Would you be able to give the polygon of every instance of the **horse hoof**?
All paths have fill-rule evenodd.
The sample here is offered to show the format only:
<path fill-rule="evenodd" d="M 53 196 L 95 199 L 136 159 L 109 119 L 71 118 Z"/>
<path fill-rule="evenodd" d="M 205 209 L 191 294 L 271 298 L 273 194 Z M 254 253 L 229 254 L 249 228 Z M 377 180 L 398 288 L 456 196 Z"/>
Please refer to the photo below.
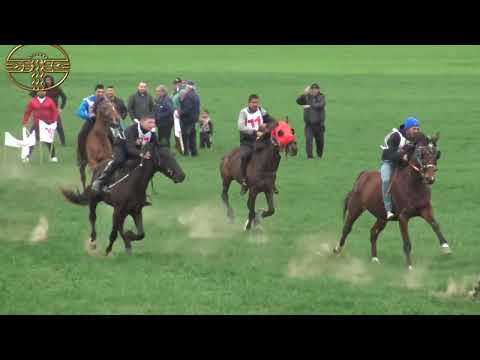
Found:
<path fill-rule="evenodd" d="M 91 241 L 90 239 L 89 245 L 89 249 L 92 250 L 96 250 L 96 243 L 95 241 Z"/>
<path fill-rule="evenodd" d="M 441 246 L 441 250 L 444 255 L 448 255 L 453 253 L 452 252 L 448 244 L 444 244 Z"/>
<path fill-rule="evenodd" d="M 126 248 L 126 254 L 129 256 L 133 255 L 132 254 L 132 249 L 130 248 Z"/>
<path fill-rule="evenodd" d="M 340 255 L 340 254 L 342 250 L 342 246 L 341 248 L 338 244 L 334 249 L 334 254 L 339 255 Z"/>
<path fill-rule="evenodd" d="M 249 223 L 249 219 L 247 219 L 244 225 L 244 231 L 246 232 L 250 230 Z"/>
<path fill-rule="evenodd" d="M 408 266 L 408 271 L 413 271 L 413 266 L 411 265 Z"/>
<path fill-rule="evenodd" d="M 372 257 L 371 261 L 373 262 L 371 263 L 376 263 L 380 264 L 380 262 L 378 258 L 376 257 Z"/>

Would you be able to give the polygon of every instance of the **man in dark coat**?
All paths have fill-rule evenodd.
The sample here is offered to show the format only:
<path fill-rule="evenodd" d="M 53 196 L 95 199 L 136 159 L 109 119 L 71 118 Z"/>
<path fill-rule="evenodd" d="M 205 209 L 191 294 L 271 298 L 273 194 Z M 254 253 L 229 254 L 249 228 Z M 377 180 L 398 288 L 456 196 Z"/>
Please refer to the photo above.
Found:
<path fill-rule="evenodd" d="M 125 120 L 126 116 L 128 115 L 128 111 L 123 100 L 119 97 L 116 95 L 115 90 L 113 85 L 109 85 L 106 92 L 106 96 L 113 104 L 115 108 L 121 117 L 122 121 Z M 124 124 L 120 122 L 120 126 L 124 129 Z"/>
<path fill-rule="evenodd" d="M 128 111 L 132 122 L 137 122 L 145 115 L 153 113 L 153 100 L 152 96 L 148 94 L 147 89 L 147 84 L 143 82 L 140 82 L 137 88 L 137 92 L 130 96 L 128 103 Z"/>
<path fill-rule="evenodd" d="M 170 141 L 172 130 L 174 123 L 174 108 L 172 100 L 167 93 L 167 88 L 163 85 L 159 85 L 156 89 L 156 93 L 157 97 L 154 101 L 154 113 L 159 143 L 164 146 L 170 147 Z"/>
<path fill-rule="evenodd" d="M 306 152 L 309 159 L 313 158 L 313 139 L 315 139 L 317 156 L 320 158 L 323 156 L 324 146 L 325 122 L 326 115 L 325 114 L 325 106 L 326 104 L 325 95 L 321 93 L 319 85 L 315 83 L 305 89 L 305 93 L 297 98 L 297 104 L 302 105 L 304 109 L 305 137 L 306 141 Z"/>

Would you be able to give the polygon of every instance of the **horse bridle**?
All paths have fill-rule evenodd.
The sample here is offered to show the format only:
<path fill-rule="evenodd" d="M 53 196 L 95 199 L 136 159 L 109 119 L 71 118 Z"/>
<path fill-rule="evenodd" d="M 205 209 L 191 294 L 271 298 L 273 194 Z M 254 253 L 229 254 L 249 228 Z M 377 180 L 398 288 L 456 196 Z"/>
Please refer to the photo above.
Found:
<path fill-rule="evenodd" d="M 423 176 L 425 171 L 429 168 L 434 168 L 434 171 L 437 171 L 436 165 L 432 164 L 423 164 L 423 162 L 421 158 L 421 151 L 425 148 L 429 148 L 426 146 L 419 146 L 415 148 L 414 153 L 414 157 L 420 167 L 415 166 L 415 165 L 410 162 L 408 163 L 410 167 Z"/>

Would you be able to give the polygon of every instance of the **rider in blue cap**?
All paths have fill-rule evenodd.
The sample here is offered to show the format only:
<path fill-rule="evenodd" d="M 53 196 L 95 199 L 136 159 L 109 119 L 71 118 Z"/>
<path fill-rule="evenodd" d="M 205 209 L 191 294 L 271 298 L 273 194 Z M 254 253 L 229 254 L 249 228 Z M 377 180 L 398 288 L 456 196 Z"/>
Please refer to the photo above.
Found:
<path fill-rule="evenodd" d="M 403 161 L 407 161 L 407 151 L 413 146 L 412 142 L 417 134 L 420 132 L 420 123 L 415 117 L 408 117 L 401 126 L 397 129 L 394 128 L 385 138 L 384 145 L 380 145 L 383 151 L 380 172 L 381 173 L 382 191 L 383 199 L 388 220 L 392 219 L 394 215 L 392 211 L 392 204 L 391 195 L 389 190 L 391 177 L 397 165 Z"/>

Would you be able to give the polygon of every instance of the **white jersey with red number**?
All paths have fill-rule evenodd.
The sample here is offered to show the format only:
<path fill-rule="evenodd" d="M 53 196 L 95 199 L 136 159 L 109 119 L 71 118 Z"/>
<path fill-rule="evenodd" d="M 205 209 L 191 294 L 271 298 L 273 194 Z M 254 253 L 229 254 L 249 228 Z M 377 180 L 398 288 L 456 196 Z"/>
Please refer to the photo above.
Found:
<path fill-rule="evenodd" d="M 244 122 L 245 127 L 252 130 L 258 130 L 261 124 L 262 126 L 263 122 L 263 117 L 261 112 L 259 108 L 255 113 L 251 114 L 247 111 L 247 117 Z"/>
<path fill-rule="evenodd" d="M 148 143 L 150 142 L 152 136 L 152 132 L 150 131 L 144 134 L 141 128 L 140 124 L 138 124 L 138 137 L 137 141 L 141 142 L 142 147 L 143 146 Z"/>
<path fill-rule="evenodd" d="M 245 132 L 250 133 L 258 130 L 263 123 L 263 115 L 267 113 L 264 109 L 260 108 L 254 113 L 250 113 L 247 107 L 240 111 L 239 119 L 238 124 L 240 132 Z"/>

